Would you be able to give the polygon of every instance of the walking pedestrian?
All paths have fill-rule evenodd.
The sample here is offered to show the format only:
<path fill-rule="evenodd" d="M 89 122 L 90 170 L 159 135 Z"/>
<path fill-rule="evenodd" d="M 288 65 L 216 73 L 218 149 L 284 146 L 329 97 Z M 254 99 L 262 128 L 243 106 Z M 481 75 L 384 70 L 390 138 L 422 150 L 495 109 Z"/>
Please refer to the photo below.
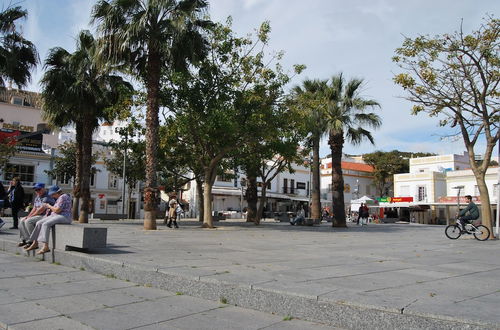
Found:
<path fill-rule="evenodd" d="M 12 213 L 13 221 L 13 226 L 9 229 L 18 229 L 18 212 L 24 208 L 24 196 L 25 198 L 24 190 L 21 184 L 20 177 L 15 177 L 10 181 L 10 186 L 8 192 L 9 201 Z"/>

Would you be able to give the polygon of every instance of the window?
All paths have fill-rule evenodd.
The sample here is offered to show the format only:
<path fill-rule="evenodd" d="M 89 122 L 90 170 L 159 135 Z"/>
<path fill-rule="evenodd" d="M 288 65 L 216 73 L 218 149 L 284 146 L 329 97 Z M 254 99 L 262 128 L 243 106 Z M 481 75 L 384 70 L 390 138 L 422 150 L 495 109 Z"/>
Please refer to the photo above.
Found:
<path fill-rule="evenodd" d="M 231 182 L 233 177 L 233 175 L 229 173 L 225 173 L 220 175 L 219 174 L 216 178 L 216 181 L 223 182 Z"/>
<path fill-rule="evenodd" d="M 306 189 L 306 183 L 304 182 L 297 182 L 297 184 L 296 188 L 299 189 Z"/>
<path fill-rule="evenodd" d="M 117 189 L 118 187 L 118 176 L 114 175 L 115 174 L 110 174 L 109 177 L 109 182 L 108 187 L 111 189 Z"/>
<path fill-rule="evenodd" d="M 91 173 L 90 178 L 90 185 L 91 187 L 95 187 L 96 175 L 95 173 Z"/>
<path fill-rule="evenodd" d="M 20 178 L 22 182 L 34 182 L 34 174 L 35 166 L 23 165 L 11 164 L 7 164 L 6 168 L 5 169 L 5 177 L 4 175 L 5 180 L 10 180 L 15 177 L 19 177 Z"/>
<path fill-rule="evenodd" d="M 19 97 L 12 97 L 12 104 L 17 105 L 21 105 L 22 107 L 23 103 L 23 99 Z"/>
<path fill-rule="evenodd" d="M 288 179 L 283 179 L 283 193 L 286 193 L 284 194 L 288 193 Z"/>
<path fill-rule="evenodd" d="M 61 176 L 57 177 L 57 182 L 64 185 L 69 185 L 71 182 L 72 177 L 71 176 L 69 173 L 65 173 Z"/>
<path fill-rule="evenodd" d="M 367 185 L 366 188 L 366 195 L 370 195 L 371 194 L 370 187 L 371 189 L 370 185 Z"/>
<path fill-rule="evenodd" d="M 425 186 L 419 186 L 418 189 L 418 195 L 417 197 L 418 201 L 425 201 L 426 199 L 426 191 Z"/>
<path fill-rule="evenodd" d="M 295 181 L 296 180 L 292 179 L 289 181 L 291 182 L 290 189 L 290 193 L 293 194 L 295 193 Z"/>

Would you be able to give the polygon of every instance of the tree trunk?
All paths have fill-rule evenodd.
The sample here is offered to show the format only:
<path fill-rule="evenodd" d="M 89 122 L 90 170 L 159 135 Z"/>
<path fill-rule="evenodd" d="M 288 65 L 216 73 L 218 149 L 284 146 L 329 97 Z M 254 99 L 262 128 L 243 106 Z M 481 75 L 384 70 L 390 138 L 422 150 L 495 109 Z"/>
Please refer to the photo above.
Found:
<path fill-rule="evenodd" d="M 259 198 L 259 202 L 255 224 L 258 225 L 259 225 L 261 220 L 263 217 L 263 211 L 267 201 L 267 195 L 266 197 L 267 191 L 267 185 L 264 181 L 263 184 L 261 191 L 261 195 Z"/>
<path fill-rule="evenodd" d="M 135 218 L 135 215 L 130 216 L 130 205 L 133 188 L 132 185 L 129 184 L 128 187 L 128 192 L 127 190 L 128 197 L 127 201 L 126 210 L 127 218 Z M 124 200 L 123 202 L 125 202 Z"/>
<path fill-rule="evenodd" d="M 476 180 L 480 194 L 481 206 L 481 220 L 483 225 L 487 227 L 490 231 L 490 239 L 494 238 L 492 215 L 490 203 L 489 192 L 488 194 L 487 186 L 485 180 L 485 174 L 478 176 L 476 174 Z"/>
<path fill-rule="evenodd" d="M 343 132 L 338 133 L 330 133 L 329 141 L 332 157 L 332 191 L 333 201 L 332 210 L 334 214 L 334 220 L 331 224 L 335 227 L 346 227 L 346 221 L 344 197 L 344 183 L 341 165 L 342 154 L 344 141 Z"/>
<path fill-rule="evenodd" d="M 92 130 L 93 132 L 92 122 L 86 121 L 83 126 L 82 147 L 81 185 L 81 204 L 79 220 L 80 223 L 88 223 L 88 215 L 90 196 L 90 180 L 91 170 L 92 148 Z"/>
<path fill-rule="evenodd" d="M 251 222 L 258 223 L 257 216 L 257 203 L 258 199 L 257 186 L 257 180 L 255 176 L 247 173 L 247 185 L 246 194 L 247 206 L 247 218 L 246 222 Z"/>
<path fill-rule="evenodd" d="M 197 195 L 197 204 L 198 212 L 197 217 L 199 222 L 203 222 L 204 218 L 204 198 L 203 183 L 200 179 L 196 179 Z"/>
<path fill-rule="evenodd" d="M 212 193 L 212 188 L 215 181 L 216 175 L 217 163 L 215 160 L 212 164 L 213 167 L 209 167 L 205 169 L 204 178 L 205 178 L 204 187 L 204 192 L 203 201 L 204 205 L 203 212 L 204 210 L 203 217 L 203 223 L 202 228 L 214 228 L 213 222 L 212 209 L 212 200 L 213 202 Z"/>
<path fill-rule="evenodd" d="M 160 75 L 161 67 L 160 58 L 155 49 L 155 45 L 150 45 L 147 67 L 147 79 L 146 83 L 147 93 L 146 132 L 146 179 L 144 193 L 144 229 L 149 230 L 156 230 L 156 222 L 158 202 L 157 175 L 157 157 L 159 117 L 158 119 L 159 105 Z"/>
<path fill-rule="evenodd" d="M 320 143 L 319 138 L 317 140 L 316 137 L 313 141 L 313 151 L 312 174 L 312 183 L 310 189 L 312 188 L 311 193 L 311 219 L 321 219 L 321 211 L 320 188 L 320 168 L 319 148 L 320 150 L 319 143 Z"/>
<path fill-rule="evenodd" d="M 76 134 L 75 138 L 76 142 L 76 171 L 74 181 L 73 194 L 72 217 L 74 221 L 79 221 L 79 208 L 81 192 L 82 165 L 83 149 L 83 125 L 77 121 L 76 126 Z"/>

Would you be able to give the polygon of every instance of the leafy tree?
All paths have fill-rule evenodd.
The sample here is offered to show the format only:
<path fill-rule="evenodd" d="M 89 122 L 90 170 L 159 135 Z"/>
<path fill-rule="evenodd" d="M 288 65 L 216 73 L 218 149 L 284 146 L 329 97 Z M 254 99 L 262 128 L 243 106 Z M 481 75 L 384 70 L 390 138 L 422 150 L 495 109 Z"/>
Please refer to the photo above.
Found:
<path fill-rule="evenodd" d="M 326 99 L 327 80 L 311 80 L 307 79 L 303 81 L 302 86 L 297 86 L 293 88 L 292 93 L 295 105 L 302 110 L 306 130 L 310 134 L 307 140 L 307 144 L 312 148 L 312 163 L 310 164 L 312 173 L 311 196 L 311 218 L 316 219 L 321 218 L 320 181 L 320 162 L 319 151 L 321 138 L 328 133 L 328 127 L 327 122 L 324 118 L 326 109 L 325 107 L 328 103 Z"/>
<path fill-rule="evenodd" d="M 250 133 L 245 139 L 244 144 L 233 153 L 237 164 L 246 174 L 247 187 L 246 194 L 248 205 L 247 221 L 259 224 L 267 201 L 267 190 L 269 185 L 278 174 L 286 171 L 293 172 L 292 163 L 303 163 L 303 158 L 299 151 L 300 145 L 306 134 L 302 124 L 303 116 L 286 102 L 282 89 L 283 85 L 288 81 L 289 77 L 284 74 L 282 82 L 275 81 L 269 85 L 263 85 L 259 88 L 248 91 L 249 103 L 254 110 L 253 115 L 247 120 L 245 130 Z M 261 192 L 258 197 L 258 185 Z"/>
<path fill-rule="evenodd" d="M 27 11 L 22 9 L 19 5 L 15 7 L 9 7 L 0 13 L 0 87 L 5 87 L 7 81 L 14 82 L 19 88 L 26 85 L 30 81 L 31 75 L 30 70 L 36 67 L 39 61 L 37 51 L 33 43 L 25 39 L 16 29 L 16 21 L 27 17 Z"/>
<path fill-rule="evenodd" d="M 82 203 L 80 211 L 79 222 L 84 223 L 88 222 L 88 214 L 90 195 L 90 177 L 92 146 L 92 134 L 99 125 L 99 120 L 112 121 L 115 114 L 107 109 L 118 103 L 124 103 L 123 100 L 129 98 L 133 87 L 117 75 L 110 74 L 109 67 L 100 66 L 95 64 L 96 52 L 96 42 L 89 31 L 83 31 L 78 35 L 76 51 L 72 54 L 59 47 L 51 49 L 45 63 L 46 71 L 41 82 L 43 87 L 42 96 L 44 100 L 44 117 L 54 125 L 61 127 L 72 123 L 76 125 L 77 159 L 76 171 L 77 177 L 74 192 L 78 198 L 81 193 Z"/>
<path fill-rule="evenodd" d="M 9 160 L 12 156 L 14 156 L 17 150 L 16 147 L 17 142 L 14 136 L 2 136 L 0 133 L 0 171 L 4 172 L 3 171 Z"/>
<path fill-rule="evenodd" d="M 145 208 L 144 228 L 148 230 L 156 229 L 156 216 L 158 196 L 157 181 L 157 161 L 160 97 L 160 93 L 162 72 L 179 70 L 185 71 L 189 62 L 195 62 L 204 55 L 206 46 L 205 41 L 199 31 L 211 23 L 202 20 L 201 17 L 208 5 L 207 1 L 199 0 L 99 0 L 93 9 L 92 20 L 98 24 L 98 31 L 101 38 L 101 54 L 103 62 L 112 62 L 123 68 L 124 71 L 131 74 L 145 86 L 147 96 L 146 125 L 146 178 L 144 194 Z"/>
<path fill-rule="evenodd" d="M 248 204 L 248 208 L 247 221 L 259 224 L 263 214 L 263 210 L 267 200 L 267 191 L 268 187 L 277 175 L 285 171 L 293 173 L 293 163 L 299 163 L 304 159 L 299 152 L 300 142 L 304 136 L 297 130 L 297 126 L 292 123 L 296 123 L 292 118 L 293 116 L 288 110 L 279 114 L 275 114 L 268 117 L 262 117 L 264 120 L 259 130 L 251 130 L 255 133 L 253 141 L 247 141 L 243 147 L 238 150 L 236 158 L 241 168 L 246 174 L 247 189 L 246 190 L 246 197 Z M 258 197 L 258 185 L 261 189 L 261 193 Z"/>
<path fill-rule="evenodd" d="M 389 188 L 391 188 L 393 184 L 393 178 L 394 174 L 405 173 L 409 173 L 409 159 L 413 157 L 422 157 L 433 156 L 436 154 L 430 153 L 426 153 L 418 152 L 420 153 L 403 152 L 394 150 L 389 152 L 377 151 L 363 155 L 363 160 L 374 168 L 374 177 L 373 181 L 378 195 L 383 196 L 388 195 Z"/>
<path fill-rule="evenodd" d="M 400 173 L 408 173 L 409 169 L 409 160 L 396 150 L 393 151 L 389 152 L 378 151 L 363 155 L 363 160 L 374 168 L 373 176 L 373 180 L 378 196 L 387 196 L 389 189 L 393 184 L 393 175 Z"/>
<path fill-rule="evenodd" d="M 258 111 L 272 107 L 267 102 L 277 99 L 274 94 L 279 92 L 285 78 L 281 71 L 271 69 L 268 63 L 264 63 L 264 48 L 268 40 L 269 26 L 267 22 L 262 24 L 257 33 L 257 40 L 253 40 L 251 36 L 244 38 L 236 37 L 229 25 L 215 24 L 206 35 L 211 48 L 206 58 L 200 62 L 199 66 L 192 69 L 189 75 L 176 75 L 170 79 L 175 83 L 164 91 L 165 98 L 171 98 L 172 110 L 175 114 L 175 124 L 179 129 L 179 138 L 193 146 L 192 150 L 198 158 L 198 163 L 203 172 L 204 204 L 203 227 L 213 228 L 211 197 L 213 185 L 222 160 L 229 157 L 237 150 L 244 147 L 248 141 L 253 141 L 252 136 L 256 133 L 253 125 L 262 113 Z"/>
<path fill-rule="evenodd" d="M 72 141 L 68 141 L 58 146 L 58 155 L 54 159 L 54 164 L 53 169 L 45 172 L 52 178 L 57 178 L 61 179 L 64 178 L 70 180 L 74 183 L 77 176 L 77 151 L 78 147 L 76 142 Z M 97 155 L 93 153 L 91 160 L 92 167 L 90 173 L 94 174 L 98 170 L 92 165 L 95 165 L 97 159 Z"/>
<path fill-rule="evenodd" d="M 344 196 L 344 184 L 341 163 L 343 148 L 346 139 L 351 143 L 356 144 L 360 143 L 364 140 L 369 140 L 373 145 L 374 141 L 372 135 L 365 127 L 372 128 L 378 128 L 381 123 L 379 116 L 372 112 L 365 112 L 365 110 L 371 108 L 380 106 L 375 100 L 362 98 L 360 94 L 360 89 L 363 83 L 363 79 L 351 79 L 346 83 L 342 73 L 333 77 L 330 82 L 327 92 L 326 121 L 328 125 L 329 137 L 329 141 L 332 157 L 332 179 L 333 205 L 332 209 L 336 220 L 331 224 L 335 226 L 346 227 Z"/>
<path fill-rule="evenodd" d="M 396 49 L 396 55 L 392 58 L 404 72 L 397 74 L 394 78 L 395 83 L 403 87 L 406 92 L 406 99 L 414 103 L 412 111 L 415 115 L 422 112 L 434 117 L 440 117 L 439 126 L 448 126 L 455 130 L 453 135 L 462 137 L 469 156 L 469 162 L 476 179 L 480 194 L 483 224 L 490 228 L 491 235 L 493 236 L 490 199 L 485 181 L 485 176 L 494 147 L 500 137 L 499 123 L 500 119 L 499 95 L 500 67 L 499 43 L 500 39 L 500 20 L 488 16 L 478 30 L 468 34 L 461 29 L 451 34 L 439 35 L 435 37 L 425 36 L 405 39 L 401 47 Z M 483 162 L 475 162 L 478 145 L 485 141 Z"/>
<path fill-rule="evenodd" d="M 159 128 L 162 133 L 160 139 L 160 155 L 165 164 L 162 168 L 164 172 L 163 178 L 167 190 L 176 191 L 190 181 L 195 180 L 197 187 L 197 200 L 198 220 L 202 222 L 203 218 L 204 199 L 203 192 L 203 168 L 201 167 L 198 155 L 199 150 L 198 146 L 189 142 L 191 139 L 185 137 L 186 132 L 182 126 L 177 124 L 173 117 L 165 118 L 165 126 Z"/>

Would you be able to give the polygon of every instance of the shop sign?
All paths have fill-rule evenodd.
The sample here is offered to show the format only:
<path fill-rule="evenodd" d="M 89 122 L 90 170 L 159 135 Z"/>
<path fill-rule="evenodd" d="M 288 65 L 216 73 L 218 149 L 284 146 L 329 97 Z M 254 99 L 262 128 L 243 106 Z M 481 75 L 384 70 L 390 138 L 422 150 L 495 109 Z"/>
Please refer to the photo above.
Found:
<path fill-rule="evenodd" d="M 377 198 L 377 201 L 384 203 L 389 203 L 408 202 L 413 202 L 413 197 L 385 197 L 381 198 Z"/>

